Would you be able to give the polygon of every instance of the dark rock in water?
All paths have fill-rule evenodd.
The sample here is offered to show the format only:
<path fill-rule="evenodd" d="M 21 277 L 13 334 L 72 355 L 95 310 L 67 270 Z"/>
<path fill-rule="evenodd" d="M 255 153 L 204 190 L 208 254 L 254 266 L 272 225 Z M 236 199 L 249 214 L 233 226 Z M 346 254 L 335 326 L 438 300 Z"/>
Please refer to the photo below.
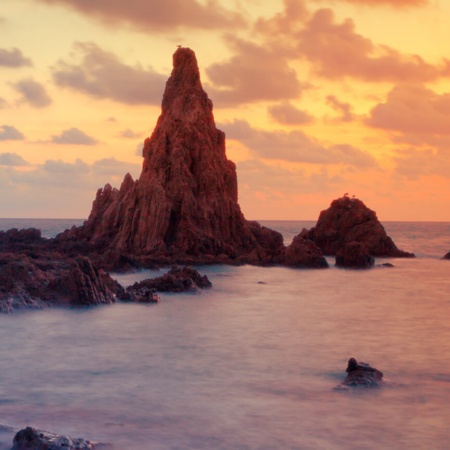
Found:
<path fill-rule="evenodd" d="M 115 301 L 113 293 L 103 281 L 110 276 L 106 274 L 101 275 L 97 269 L 93 266 L 87 258 L 81 256 L 74 258 L 66 258 L 60 255 L 46 254 L 30 256 L 22 253 L 0 253 L 0 312 L 10 312 L 18 308 L 40 308 L 51 305 L 68 305 L 73 306 L 80 305 L 93 305 L 105 303 L 111 303 Z"/>
<path fill-rule="evenodd" d="M 19 431 L 14 437 L 12 450 L 113 450 L 113 446 L 110 444 L 99 443 L 79 438 L 72 438 L 29 427 L 26 428 Z"/>
<path fill-rule="evenodd" d="M 315 242 L 325 255 L 335 255 L 351 242 L 358 242 L 362 244 L 366 253 L 375 257 L 414 257 L 414 254 L 399 250 L 391 239 L 378 219 L 375 212 L 365 206 L 361 200 L 345 196 L 333 201 L 328 209 L 321 212 L 316 226 L 306 232 L 302 232 L 302 235 Z"/>
<path fill-rule="evenodd" d="M 444 256 L 442 259 L 449 259 L 450 261 L 450 251 L 445 255 Z"/>
<path fill-rule="evenodd" d="M 290 267 L 303 268 L 325 268 L 329 267 L 327 262 L 322 253 L 315 243 L 310 240 L 305 238 L 300 234 L 294 238 L 293 242 L 286 248 L 284 259 L 282 261 L 283 264 Z"/>
<path fill-rule="evenodd" d="M 224 133 L 216 128 L 213 115 L 213 106 L 202 86 L 195 53 L 188 48 L 180 48 L 173 54 L 173 71 L 167 82 L 162 102 L 162 111 L 152 135 L 144 143 L 142 173 L 137 181 L 126 175 L 119 190 L 108 184 L 97 192 L 88 220 L 79 228 L 74 227 L 58 236 L 55 241 L 55 248 L 68 254 L 81 253 L 90 256 L 95 263 L 108 270 L 158 263 L 162 265 L 173 264 L 215 263 L 268 265 L 282 263 L 285 250 L 281 234 L 244 218 L 238 203 L 238 189 L 235 163 L 226 158 Z M 309 258 L 295 256 L 302 267 Z M 292 264 L 292 255 L 286 259 Z M 314 257 L 313 268 L 318 263 Z"/>
<path fill-rule="evenodd" d="M 373 257 L 366 252 L 366 248 L 362 243 L 358 242 L 351 242 L 346 244 L 345 244 L 343 248 L 339 249 L 336 254 L 335 261 L 335 265 L 339 267 L 357 269 L 363 269 L 373 267 L 375 261 Z"/>
<path fill-rule="evenodd" d="M 160 292 L 195 292 L 200 289 L 204 289 L 212 287 L 211 283 L 205 275 L 201 276 L 196 270 L 189 267 L 185 267 L 181 268 L 177 266 L 173 266 L 170 271 L 160 277 L 149 279 L 134 283 L 132 286 L 127 287 L 126 292 L 129 296 L 128 298 L 120 298 L 138 301 L 143 301 L 149 294 L 153 290 Z"/>
<path fill-rule="evenodd" d="M 372 367 L 367 363 L 361 362 L 357 362 L 355 358 L 350 358 L 348 362 L 348 366 L 346 370 L 347 376 L 343 382 L 334 388 L 339 390 L 342 389 L 355 388 L 362 387 L 367 388 L 380 387 L 384 385 L 383 376 L 382 372 Z"/>
<path fill-rule="evenodd" d="M 381 266 L 384 267 L 392 268 L 395 267 L 392 263 L 382 263 Z"/>

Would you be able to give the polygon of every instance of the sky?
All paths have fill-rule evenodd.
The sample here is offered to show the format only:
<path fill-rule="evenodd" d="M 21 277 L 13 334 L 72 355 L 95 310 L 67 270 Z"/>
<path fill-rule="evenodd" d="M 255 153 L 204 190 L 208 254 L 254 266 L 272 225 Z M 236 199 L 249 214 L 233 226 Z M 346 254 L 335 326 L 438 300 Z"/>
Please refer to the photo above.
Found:
<path fill-rule="evenodd" d="M 179 44 L 196 52 L 203 86 L 213 102 L 216 126 L 226 133 L 227 157 L 236 163 L 241 207 L 246 219 L 313 220 L 335 199 L 347 193 L 361 199 L 383 221 L 450 221 L 450 0 L 179 0 L 0 0 L 0 218 L 87 218 L 97 190 L 108 183 L 118 188 L 127 171 L 136 179 L 142 169 L 142 142 L 151 134 L 159 115 L 164 86 L 172 70 L 172 55 Z"/>

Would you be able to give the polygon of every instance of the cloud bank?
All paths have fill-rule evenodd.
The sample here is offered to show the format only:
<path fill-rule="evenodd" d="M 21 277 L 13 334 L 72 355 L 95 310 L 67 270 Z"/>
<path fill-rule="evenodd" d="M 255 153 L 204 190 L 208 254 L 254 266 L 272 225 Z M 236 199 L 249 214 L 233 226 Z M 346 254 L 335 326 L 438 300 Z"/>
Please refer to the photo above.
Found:
<path fill-rule="evenodd" d="M 212 0 L 205 2 L 194 0 L 154 0 L 150 1 L 134 0 L 100 0 L 90 1 L 68 0 L 34 0 L 44 4 L 67 6 L 89 17 L 97 18 L 110 25 L 130 24 L 148 33 L 165 31 L 180 27 L 187 28 L 208 29 L 229 29 L 244 25 L 244 20 L 238 13 L 230 11 L 222 7 L 218 1 Z"/>
<path fill-rule="evenodd" d="M 157 73 L 151 68 L 145 69 L 140 66 L 130 66 L 121 62 L 117 56 L 112 53 L 103 50 L 94 43 L 76 43 L 75 48 L 75 57 L 79 57 L 81 61 L 77 63 L 60 61 L 53 70 L 53 79 L 58 86 L 70 88 L 96 98 L 114 100 L 128 105 L 147 104 L 160 104 L 167 76 Z"/>

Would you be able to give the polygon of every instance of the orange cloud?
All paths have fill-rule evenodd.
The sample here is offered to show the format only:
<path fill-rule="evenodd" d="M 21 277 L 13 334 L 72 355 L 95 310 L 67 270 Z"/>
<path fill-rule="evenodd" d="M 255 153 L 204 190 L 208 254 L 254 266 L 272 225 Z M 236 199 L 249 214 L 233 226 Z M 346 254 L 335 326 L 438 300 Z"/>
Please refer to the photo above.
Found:
<path fill-rule="evenodd" d="M 388 95 L 385 103 L 379 104 L 372 109 L 367 123 L 373 127 L 402 132 L 406 134 L 418 135 L 422 134 L 427 135 L 435 135 L 446 136 L 450 135 L 450 93 L 438 94 L 422 85 L 415 85 L 403 84 L 394 87 Z"/>
<path fill-rule="evenodd" d="M 270 48 L 229 36 L 227 40 L 234 50 L 234 56 L 226 62 L 214 64 L 206 69 L 209 78 L 213 84 L 212 88 L 208 86 L 207 90 L 212 98 L 226 105 L 233 105 L 264 100 L 280 100 L 296 98 L 300 96 L 302 87 L 294 70 L 290 68 L 284 56 Z"/>
<path fill-rule="evenodd" d="M 225 9 L 215 0 L 210 0 L 204 4 L 196 0 L 166 0 L 162 1 L 122 0 L 97 0 L 93 1 L 65 0 L 34 0 L 41 3 L 66 6 L 90 17 L 98 18 L 110 25 L 125 24 L 131 24 L 146 32 L 164 31 L 176 27 L 186 27 L 204 29 L 229 29 L 244 25 L 244 20 L 239 14 Z"/>
<path fill-rule="evenodd" d="M 352 108 L 350 104 L 348 103 L 343 103 L 338 100 L 336 96 L 332 95 L 327 95 L 326 100 L 327 104 L 331 106 L 333 109 L 341 114 L 340 120 L 344 122 L 350 122 L 354 120 L 354 116 L 352 112 L 351 113 Z"/>
<path fill-rule="evenodd" d="M 398 150 L 394 160 L 396 167 L 395 169 L 398 174 L 412 180 L 418 179 L 422 176 L 433 175 L 441 176 L 446 178 L 450 178 L 450 173 L 449 168 L 450 162 L 450 158 L 440 152 L 433 149 L 424 149 L 424 150 L 412 148 Z"/>
<path fill-rule="evenodd" d="M 280 103 L 282 104 L 273 105 L 268 107 L 268 111 L 271 117 L 279 123 L 286 125 L 299 125 L 309 123 L 313 121 L 314 119 L 310 114 L 297 108 L 293 105 L 287 102 Z"/>
<path fill-rule="evenodd" d="M 330 9 L 321 9 L 315 12 L 304 28 L 298 35 L 298 51 L 315 65 L 317 71 L 320 75 L 332 79 L 348 76 L 374 82 L 379 81 L 429 81 L 448 74 L 448 64 L 447 61 L 440 69 L 427 63 L 419 55 L 404 55 L 388 46 L 376 46 L 371 40 L 356 33 L 354 23 L 351 19 L 347 19 L 340 23 L 335 23 L 334 12 Z"/>
<path fill-rule="evenodd" d="M 317 140 L 309 136 L 300 130 L 294 130 L 289 132 L 281 131 L 269 131 L 253 128 L 245 120 L 236 120 L 230 123 L 221 125 L 227 134 L 228 138 L 235 139 L 247 146 L 256 156 L 267 159 L 325 165 L 332 164 L 341 164 L 361 168 L 376 167 L 377 163 L 374 157 L 367 153 L 351 145 L 345 144 L 339 144 L 326 147 Z"/>
<path fill-rule="evenodd" d="M 427 0 L 344 0 L 344 1 L 361 5 L 361 4 L 371 6 L 380 6 L 387 5 L 397 7 L 422 6 L 426 5 L 430 2 Z"/>

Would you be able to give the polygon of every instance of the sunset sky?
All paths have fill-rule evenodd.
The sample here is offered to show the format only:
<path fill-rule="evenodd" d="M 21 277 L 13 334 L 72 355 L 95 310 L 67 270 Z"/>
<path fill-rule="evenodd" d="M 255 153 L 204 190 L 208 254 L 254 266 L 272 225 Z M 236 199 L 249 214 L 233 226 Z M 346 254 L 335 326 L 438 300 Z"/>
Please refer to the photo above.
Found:
<path fill-rule="evenodd" d="M 0 217 L 27 218 L 87 218 L 97 189 L 108 182 L 118 188 L 127 171 L 138 178 L 142 163 L 141 148 L 143 140 L 151 134 L 159 114 L 164 85 L 172 70 L 172 55 L 179 44 L 194 50 L 199 64 L 203 85 L 213 102 L 216 125 L 227 134 L 227 156 L 237 164 L 240 205 L 247 219 L 316 219 L 332 200 L 346 193 L 360 198 L 384 220 L 450 221 L 450 0 L 92 0 L 0 0 Z"/>

